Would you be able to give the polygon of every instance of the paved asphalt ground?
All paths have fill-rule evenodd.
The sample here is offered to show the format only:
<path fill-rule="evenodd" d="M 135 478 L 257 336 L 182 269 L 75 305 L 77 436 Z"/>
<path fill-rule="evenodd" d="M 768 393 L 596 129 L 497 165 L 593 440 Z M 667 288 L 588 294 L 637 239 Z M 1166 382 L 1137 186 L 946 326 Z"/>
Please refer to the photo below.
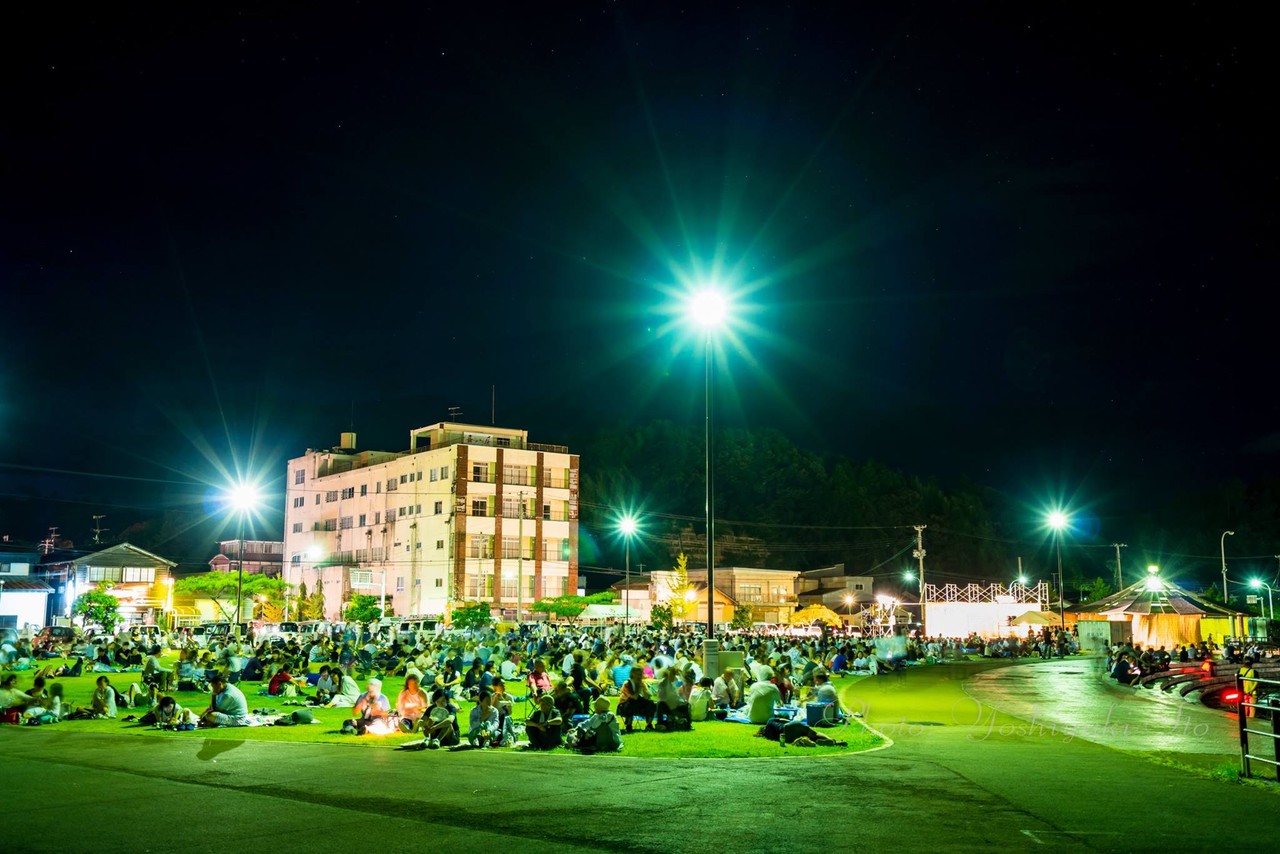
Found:
<path fill-rule="evenodd" d="M 800 851 L 1199 851 L 1233 847 L 1268 851 L 1280 830 L 1280 793 L 1172 769 L 1120 749 L 1124 731 L 1105 723 L 1124 721 L 1137 736 L 1156 726 L 1169 749 L 1182 725 L 1196 755 L 1222 753 L 1223 765 L 1231 762 L 1230 728 L 1204 709 L 1185 719 L 1181 708 L 1116 691 L 1091 672 L 1096 662 L 1078 661 L 942 666 L 858 682 L 846 694 L 894 744 L 863 755 L 818 758 L 789 747 L 785 758 L 762 760 L 645 760 L 623 757 L 540 756 L 506 751 L 409 753 L 350 747 L 81 733 L 71 724 L 39 728 L 0 728 L 0 851 L 110 852 L 477 851 L 795 852 Z M 1212 719 L 1218 729 L 1196 730 Z"/>

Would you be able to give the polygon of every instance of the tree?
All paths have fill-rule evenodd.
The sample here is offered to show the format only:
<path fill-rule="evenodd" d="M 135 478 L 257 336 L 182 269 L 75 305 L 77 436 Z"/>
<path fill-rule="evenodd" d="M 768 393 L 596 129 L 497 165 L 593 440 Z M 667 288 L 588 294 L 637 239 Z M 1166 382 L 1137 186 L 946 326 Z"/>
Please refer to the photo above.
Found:
<path fill-rule="evenodd" d="M 234 621 L 236 616 L 235 599 L 239 579 L 237 573 L 211 571 L 187 577 L 176 582 L 174 591 L 198 597 L 211 599 L 225 621 Z M 246 599 L 265 595 L 270 603 L 281 601 L 285 590 L 291 586 L 279 578 L 271 578 L 258 574 L 247 574 L 243 576 L 242 594 Z"/>
<path fill-rule="evenodd" d="M 452 628 L 459 629 L 468 629 L 486 627 L 492 624 L 492 618 L 490 606 L 482 602 L 474 602 L 453 609 L 451 619 Z"/>
<path fill-rule="evenodd" d="M 694 590 L 693 586 L 688 577 L 688 556 L 682 552 L 677 555 L 673 572 L 674 576 L 667 584 L 668 604 L 673 620 L 685 620 L 691 609 L 691 599 L 690 595 Z"/>
<path fill-rule="evenodd" d="M 754 615 L 753 608 L 749 605 L 743 604 L 735 607 L 734 614 L 730 624 L 730 628 L 735 629 L 750 629 L 754 624 Z"/>
<path fill-rule="evenodd" d="M 1098 577 L 1081 588 L 1081 598 L 1083 602 L 1091 602 L 1103 599 L 1110 595 L 1113 591 L 1112 587 L 1103 577 Z"/>
<path fill-rule="evenodd" d="M 665 603 L 658 603 L 651 606 L 650 619 L 651 626 L 661 629 L 669 629 L 673 627 L 674 623 L 671 607 Z"/>
<path fill-rule="evenodd" d="M 325 618 L 325 599 L 322 587 L 318 586 L 309 595 L 302 605 L 301 611 L 303 619 L 319 620 Z"/>
<path fill-rule="evenodd" d="M 382 616 L 382 610 L 378 605 L 379 597 L 365 594 L 354 594 L 344 613 L 344 619 L 348 622 L 370 623 L 380 620 Z"/>
<path fill-rule="evenodd" d="M 534 603 L 531 609 L 535 612 L 546 613 L 571 622 L 581 615 L 587 606 L 593 604 L 611 604 L 617 601 L 617 595 L 611 591 L 605 591 L 588 596 L 566 595 L 541 599 Z"/>
<path fill-rule="evenodd" d="M 95 623 L 101 625 L 107 633 L 111 633 L 121 620 L 119 613 L 119 599 L 102 589 L 88 591 L 77 597 L 72 610 L 74 614 L 83 616 L 85 623 Z"/>

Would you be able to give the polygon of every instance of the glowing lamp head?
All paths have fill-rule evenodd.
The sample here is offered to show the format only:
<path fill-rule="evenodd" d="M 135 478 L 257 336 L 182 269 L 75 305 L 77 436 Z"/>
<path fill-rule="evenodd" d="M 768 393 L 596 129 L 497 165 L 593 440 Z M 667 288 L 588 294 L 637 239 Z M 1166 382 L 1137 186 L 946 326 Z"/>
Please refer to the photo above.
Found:
<path fill-rule="evenodd" d="M 1145 589 L 1149 592 L 1160 592 L 1163 588 L 1163 584 L 1157 575 L 1149 575 L 1145 583 Z"/>
<path fill-rule="evenodd" d="M 1262 587 L 1262 583 L 1260 579 L 1255 579 L 1249 580 L 1249 586 L 1254 589 L 1259 589 Z"/>
<path fill-rule="evenodd" d="M 324 555 L 323 549 L 317 545 L 312 545 L 307 550 L 306 554 L 308 559 L 312 562 L 316 562 L 322 559 Z"/>
<path fill-rule="evenodd" d="M 854 600 L 851 595 L 847 595 L 843 597 L 844 604 L 848 605 L 852 604 Z"/>
<path fill-rule="evenodd" d="M 1061 531 L 1068 527 L 1069 519 L 1067 515 L 1061 511 L 1053 511 L 1048 514 L 1047 521 L 1048 526 L 1056 531 Z"/>
<path fill-rule="evenodd" d="M 628 515 L 621 518 L 618 523 L 618 530 L 623 536 L 630 537 L 635 534 L 638 528 L 637 520 L 633 517 Z"/>
<path fill-rule="evenodd" d="M 1026 585 L 1027 581 L 1027 576 L 1018 576 L 1016 580 L 1018 584 Z"/>
<path fill-rule="evenodd" d="M 689 305 L 689 313 L 695 323 L 708 330 L 716 328 L 722 325 L 727 314 L 727 302 L 723 294 L 713 289 L 706 289 L 694 295 Z"/>
<path fill-rule="evenodd" d="M 684 595 L 685 601 L 692 603 L 696 601 L 697 597 L 696 591 L 692 590 L 688 590 Z"/>
<path fill-rule="evenodd" d="M 913 572 L 908 571 L 904 573 L 903 578 L 907 581 L 913 581 L 917 578 Z"/>
<path fill-rule="evenodd" d="M 261 493 L 256 485 L 245 483 L 239 483 L 229 489 L 226 494 L 227 503 L 234 510 L 241 513 L 247 513 L 257 508 L 261 501 Z"/>

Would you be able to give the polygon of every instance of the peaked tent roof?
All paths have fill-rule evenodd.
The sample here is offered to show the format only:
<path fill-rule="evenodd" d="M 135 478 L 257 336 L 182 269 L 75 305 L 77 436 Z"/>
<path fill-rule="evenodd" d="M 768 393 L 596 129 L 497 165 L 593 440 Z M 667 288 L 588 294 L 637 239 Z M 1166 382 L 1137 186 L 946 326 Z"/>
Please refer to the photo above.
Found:
<path fill-rule="evenodd" d="M 75 559 L 74 563 L 79 566 L 110 567 L 160 567 L 173 568 L 178 564 L 129 543 L 125 542 L 91 554 Z"/>
<path fill-rule="evenodd" d="M 1147 615 L 1170 614 L 1185 616 L 1235 616 L 1241 613 L 1207 600 L 1203 596 L 1191 593 L 1164 579 L 1160 579 L 1160 589 L 1150 591 L 1147 587 L 1148 578 L 1097 601 L 1083 604 L 1068 608 L 1068 612 L 1080 614 L 1119 615 Z"/>

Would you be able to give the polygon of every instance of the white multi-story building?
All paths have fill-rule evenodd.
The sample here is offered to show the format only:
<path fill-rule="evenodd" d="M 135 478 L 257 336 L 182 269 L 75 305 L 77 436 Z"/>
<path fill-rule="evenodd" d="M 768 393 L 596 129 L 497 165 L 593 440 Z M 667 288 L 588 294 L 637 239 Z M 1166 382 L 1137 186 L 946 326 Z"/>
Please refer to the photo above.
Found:
<path fill-rule="evenodd" d="M 579 458 L 562 446 L 531 443 L 523 430 L 443 422 L 412 430 L 407 452 L 357 451 L 355 433 L 342 433 L 341 448 L 309 451 L 288 463 L 285 522 L 285 581 L 324 591 L 326 617 L 335 620 L 354 593 L 384 595 L 397 616 L 441 616 L 452 602 L 489 601 L 495 613 L 513 615 L 519 601 L 526 616 L 535 599 L 577 592 Z"/>

